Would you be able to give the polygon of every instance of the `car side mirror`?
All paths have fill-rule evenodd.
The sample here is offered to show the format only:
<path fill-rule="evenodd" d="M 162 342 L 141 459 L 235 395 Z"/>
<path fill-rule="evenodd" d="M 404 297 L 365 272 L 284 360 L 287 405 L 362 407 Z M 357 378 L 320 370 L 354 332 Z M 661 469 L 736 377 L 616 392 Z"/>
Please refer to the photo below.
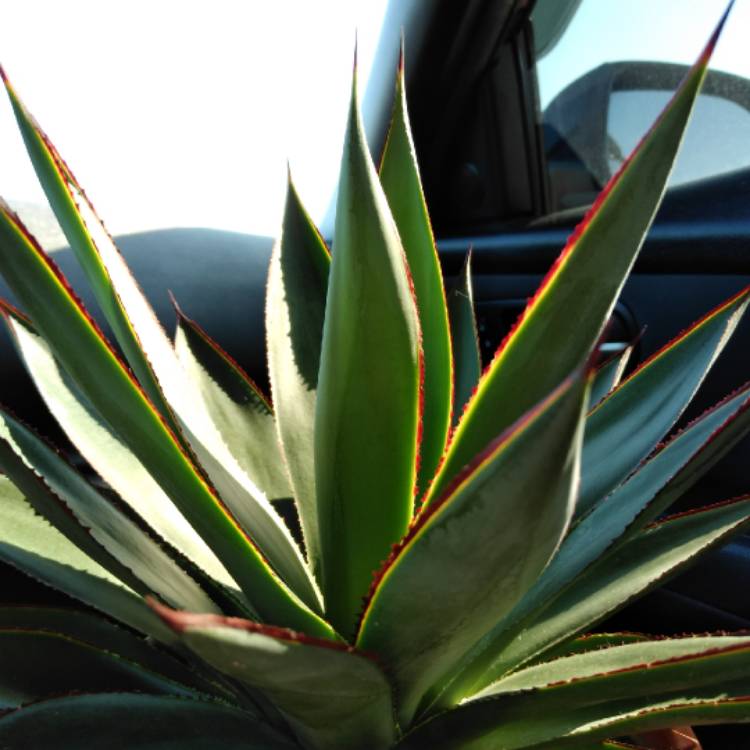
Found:
<path fill-rule="evenodd" d="M 554 211 L 589 203 L 617 170 L 672 94 L 689 69 L 684 65 L 656 62 L 616 62 L 601 65 L 573 82 L 552 100 L 543 113 L 544 144 Z M 678 161 L 671 185 L 690 182 L 750 165 L 750 81 L 739 76 L 717 71 L 709 71 L 683 146 L 683 155 Z"/>

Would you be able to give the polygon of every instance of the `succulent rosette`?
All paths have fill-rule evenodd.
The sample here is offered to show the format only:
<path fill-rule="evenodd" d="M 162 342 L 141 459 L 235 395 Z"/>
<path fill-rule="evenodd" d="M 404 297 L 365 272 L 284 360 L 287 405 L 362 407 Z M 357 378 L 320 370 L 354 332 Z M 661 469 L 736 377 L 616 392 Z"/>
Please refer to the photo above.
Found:
<path fill-rule="evenodd" d="M 743 315 L 750 293 L 745 289 L 709 313 L 623 379 L 625 355 L 596 368 L 597 345 L 659 204 L 717 38 L 718 29 L 664 112 L 593 205 L 490 363 L 480 367 L 468 260 L 451 294 L 446 295 L 410 133 L 400 65 L 391 126 L 378 168 L 368 150 L 358 109 L 355 77 L 342 162 L 333 250 L 328 250 L 290 182 L 284 218 L 271 260 L 265 307 L 271 393 L 265 395 L 226 352 L 178 308 L 175 341 L 167 336 L 70 168 L 3 77 L 32 164 L 117 343 L 109 343 L 51 258 L 4 202 L 0 206 L 0 268 L 19 305 L 1 302 L 5 320 L 38 391 L 89 469 L 82 472 L 4 407 L 0 415 L 0 560 L 69 596 L 82 607 L 0 607 L 0 747 L 27 747 L 133 747 L 446 749 L 619 748 L 616 738 L 676 725 L 750 720 L 750 636 L 723 634 L 661 639 L 623 633 L 586 633 L 617 610 L 750 524 L 750 499 L 742 498 L 674 517 L 663 516 L 675 500 L 748 432 L 750 387 L 742 388 L 664 442 Z M 294 537 L 277 509 L 283 498 L 293 498 L 301 532 Z"/>

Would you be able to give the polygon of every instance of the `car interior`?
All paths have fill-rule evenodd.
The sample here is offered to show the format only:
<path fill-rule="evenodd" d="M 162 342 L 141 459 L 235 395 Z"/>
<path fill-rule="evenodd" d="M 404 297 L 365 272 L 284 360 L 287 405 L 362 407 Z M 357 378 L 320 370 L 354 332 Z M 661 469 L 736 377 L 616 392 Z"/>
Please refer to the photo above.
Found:
<path fill-rule="evenodd" d="M 378 55 L 391 60 L 401 27 L 405 42 L 411 124 L 446 283 L 450 289 L 471 247 L 474 292 L 483 359 L 489 359 L 595 197 L 678 84 L 687 67 L 681 61 L 617 60 L 605 62 L 573 80 L 542 106 L 539 85 L 540 62 L 555 49 L 590 0 L 487 0 L 410 2 L 390 2 Z M 685 153 L 607 330 L 604 352 L 616 352 L 633 343 L 631 369 L 709 310 L 750 283 L 750 81 L 731 72 L 711 71 L 695 117 L 695 128 L 710 131 L 717 119 L 735 130 L 722 136 L 715 158 L 708 159 L 699 131 L 687 139 Z M 175 327 L 168 289 L 190 315 L 263 386 L 267 385 L 263 320 L 266 269 L 274 239 L 208 229 L 172 228 L 119 237 L 118 245 L 168 331 Z M 750 538 L 741 536 L 598 627 L 662 634 L 750 629 Z M 743 321 L 676 430 L 750 378 L 750 320 Z M 691 488 L 673 510 L 706 505 L 750 492 L 750 439 L 746 439 Z M 16 414 L 74 454 L 35 393 L 5 331 L 1 331 L 0 350 L 4 386 Z M 1 569 L 3 600 L 22 603 L 63 599 L 9 569 Z M 697 728 L 705 748 L 750 748 L 750 730 L 737 726 Z M 62 248 L 54 256 L 89 308 L 96 309 L 71 252 Z M 386 131 L 390 90 L 371 87 L 383 100 L 368 123 L 375 149 Z M 6 286 L 0 282 L 0 296 L 13 299 Z M 635 122 L 632 111 L 642 112 L 643 122 Z"/>

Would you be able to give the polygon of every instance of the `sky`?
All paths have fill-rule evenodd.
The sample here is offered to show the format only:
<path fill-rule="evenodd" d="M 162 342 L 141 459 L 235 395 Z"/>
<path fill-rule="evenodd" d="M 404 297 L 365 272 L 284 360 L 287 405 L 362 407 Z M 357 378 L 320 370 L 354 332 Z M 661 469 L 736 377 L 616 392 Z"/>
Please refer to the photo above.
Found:
<path fill-rule="evenodd" d="M 349 90 L 354 39 L 357 29 L 361 80 L 367 81 L 387 0 L 127 0 L 18 0 L 4 4 L 0 33 L 0 59 L 17 90 L 74 171 L 112 232 L 121 233 L 170 226 L 199 226 L 270 235 L 277 232 L 283 206 L 287 159 L 303 201 L 317 220 L 325 216 L 337 178 Z M 585 0 L 565 39 L 543 60 L 540 69 L 543 103 L 575 77 L 606 59 L 657 59 L 688 62 L 696 55 L 725 5 L 719 0 Z M 45 203 L 26 155 L 6 99 L 0 96 L 0 195 L 13 202 Z M 715 61 L 719 67 L 750 77 L 750 55 L 746 54 L 745 30 L 750 28 L 750 0 L 738 0 Z"/>
<path fill-rule="evenodd" d="M 384 0 L 170 0 L 21 0 L 4 4 L 0 38 L 0 60 L 20 96 L 54 142 L 113 233 L 168 226 L 203 226 L 274 235 L 281 217 L 288 159 L 299 190 L 313 215 L 323 217 L 336 182 L 350 88 L 354 41 L 357 33 L 360 80 L 366 82 L 386 4 Z M 0 102 L 0 194 L 12 201 L 45 203 L 4 96 Z"/>

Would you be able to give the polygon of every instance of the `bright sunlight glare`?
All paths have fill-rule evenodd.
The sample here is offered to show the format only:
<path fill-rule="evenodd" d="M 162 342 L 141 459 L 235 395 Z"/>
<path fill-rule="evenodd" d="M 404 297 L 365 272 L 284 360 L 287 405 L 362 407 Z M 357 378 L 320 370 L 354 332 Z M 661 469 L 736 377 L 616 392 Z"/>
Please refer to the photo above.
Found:
<path fill-rule="evenodd" d="M 297 185 L 314 218 L 324 216 L 337 179 L 356 31 L 361 82 L 367 81 L 387 0 L 211 0 L 130 0 L 126 2 L 87 0 L 25 0 L 6 4 L 0 29 L 0 61 L 19 93 L 84 186 L 111 231 L 116 234 L 160 227 L 197 226 L 272 235 L 280 222 L 288 159 Z M 41 211 L 45 201 L 27 157 L 5 96 L 0 106 L 0 193 L 23 212 Z"/>

